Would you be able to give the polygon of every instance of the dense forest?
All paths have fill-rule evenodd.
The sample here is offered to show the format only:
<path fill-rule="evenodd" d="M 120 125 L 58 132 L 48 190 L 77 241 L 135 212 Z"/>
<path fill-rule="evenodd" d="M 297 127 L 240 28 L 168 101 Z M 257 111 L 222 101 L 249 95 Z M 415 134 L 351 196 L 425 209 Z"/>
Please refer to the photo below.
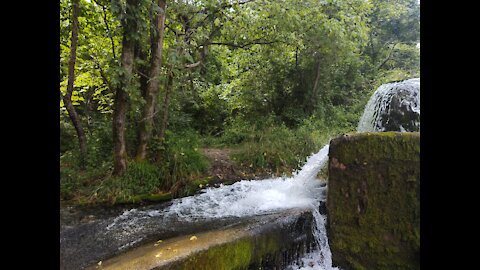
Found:
<path fill-rule="evenodd" d="M 417 0 L 176 0 L 60 0 L 60 192 L 62 200 L 82 204 L 129 201 L 146 194 L 170 194 L 175 197 L 187 195 L 215 178 L 209 171 L 209 161 L 203 149 L 219 149 L 226 152 L 240 175 L 280 175 L 290 173 L 301 165 L 309 155 L 316 152 L 334 135 L 355 130 L 364 107 L 370 96 L 380 84 L 420 76 L 420 4 Z"/>

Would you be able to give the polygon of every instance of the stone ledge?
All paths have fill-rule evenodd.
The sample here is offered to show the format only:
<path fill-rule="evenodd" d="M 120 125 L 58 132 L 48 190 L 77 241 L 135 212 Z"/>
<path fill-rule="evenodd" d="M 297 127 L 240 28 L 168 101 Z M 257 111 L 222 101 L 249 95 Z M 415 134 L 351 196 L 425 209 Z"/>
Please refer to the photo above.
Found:
<path fill-rule="evenodd" d="M 314 242 L 312 232 L 313 217 L 309 209 L 292 209 L 281 213 L 259 216 L 245 224 L 232 226 L 210 231 L 184 235 L 152 242 L 133 249 L 109 259 L 103 260 L 100 265 L 98 263 L 91 265 L 85 269 L 135 269 L 139 270 L 162 269 L 248 269 L 262 267 L 282 269 L 303 254 L 309 251 Z"/>

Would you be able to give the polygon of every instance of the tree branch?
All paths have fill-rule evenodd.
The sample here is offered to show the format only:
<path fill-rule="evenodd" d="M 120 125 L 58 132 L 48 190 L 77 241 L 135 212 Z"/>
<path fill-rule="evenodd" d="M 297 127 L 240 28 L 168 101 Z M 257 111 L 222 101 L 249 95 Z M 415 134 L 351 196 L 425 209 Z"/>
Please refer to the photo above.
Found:
<path fill-rule="evenodd" d="M 171 31 L 175 34 L 176 37 L 177 35 L 177 31 L 172 28 L 174 27 L 170 27 L 170 24 L 166 23 L 165 24 L 165 28 L 170 30 Z"/>
<path fill-rule="evenodd" d="M 202 63 L 203 59 L 201 60 L 200 60 L 195 63 L 189 64 L 185 64 L 184 67 L 187 68 L 194 68 L 198 66 Z"/>
<path fill-rule="evenodd" d="M 198 14 L 207 14 L 207 16 L 201 21 L 196 24 L 192 29 L 197 29 L 205 24 L 208 18 L 221 11 L 227 8 L 230 8 L 234 6 L 235 5 L 241 5 L 249 3 L 254 1 L 256 0 L 247 0 L 243 1 L 239 1 L 235 3 L 224 4 L 222 5 L 217 9 L 210 13 L 208 9 L 203 9 L 195 13 Z"/>
<path fill-rule="evenodd" d="M 92 55 L 95 63 L 97 67 L 98 68 L 102 79 L 104 83 L 110 90 L 114 90 L 113 89 L 110 82 L 106 76 L 106 75 L 96 55 Z"/>
<path fill-rule="evenodd" d="M 231 47 L 236 48 L 243 48 L 254 45 L 268 45 L 280 42 L 278 41 L 254 41 L 243 44 L 237 44 L 230 42 L 211 42 L 206 45 L 222 45 Z"/>
<path fill-rule="evenodd" d="M 395 43 L 390 50 L 388 56 L 382 61 L 383 62 L 379 64 L 376 69 L 378 70 L 379 69 L 384 65 L 386 64 L 389 59 L 390 61 L 390 58 L 394 50 L 394 48 L 400 43 Z"/>
<path fill-rule="evenodd" d="M 109 33 L 109 37 L 111 41 L 112 47 L 112 51 L 114 59 L 118 58 L 116 56 L 115 49 L 115 45 L 111 30 L 110 29 L 107 19 L 106 7 L 98 2 L 97 0 L 93 0 L 96 4 L 102 7 L 103 13 L 103 20 L 106 26 L 107 33 Z"/>

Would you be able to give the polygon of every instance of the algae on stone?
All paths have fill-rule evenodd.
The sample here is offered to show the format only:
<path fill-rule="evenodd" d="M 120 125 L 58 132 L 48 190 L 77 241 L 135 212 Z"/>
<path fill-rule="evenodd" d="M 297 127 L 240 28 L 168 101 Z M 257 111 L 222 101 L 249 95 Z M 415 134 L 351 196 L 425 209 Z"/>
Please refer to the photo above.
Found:
<path fill-rule="evenodd" d="M 332 254 L 333 263 L 345 269 L 419 269 L 420 235 L 420 133 L 383 132 L 346 134 L 332 140 L 330 144 L 329 163 L 329 184 L 327 201 L 329 242 Z"/>
<path fill-rule="evenodd" d="M 191 234 L 168 238 L 162 237 L 162 241 L 156 240 L 111 257 L 98 258 L 96 262 L 85 269 L 99 269 L 98 261 L 102 260 L 101 269 L 107 269 L 168 270 L 214 270 L 284 269 L 288 265 L 313 248 L 314 240 L 312 233 L 313 216 L 309 209 L 291 209 L 282 213 L 278 213 L 255 218 L 254 220 L 218 229 L 195 233 L 195 238 Z"/>

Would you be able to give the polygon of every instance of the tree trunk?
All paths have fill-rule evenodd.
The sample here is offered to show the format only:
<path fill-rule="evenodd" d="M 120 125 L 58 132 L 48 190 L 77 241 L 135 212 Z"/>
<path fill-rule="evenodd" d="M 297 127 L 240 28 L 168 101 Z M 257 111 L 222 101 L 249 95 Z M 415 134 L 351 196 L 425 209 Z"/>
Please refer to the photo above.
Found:
<path fill-rule="evenodd" d="M 164 32 L 166 12 L 166 0 L 159 0 L 158 5 L 162 10 L 155 16 L 155 26 L 157 34 L 155 36 L 155 41 L 152 48 L 152 55 L 149 75 L 150 79 L 148 82 L 145 95 L 145 104 L 143 112 L 143 116 L 139 124 L 139 141 L 136 159 L 139 160 L 145 160 L 147 156 L 147 144 L 152 134 L 153 124 L 153 119 L 155 108 L 155 102 L 157 98 L 159 90 L 159 79 L 162 60 L 162 55 Z"/>
<path fill-rule="evenodd" d="M 114 166 L 113 175 L 120 176 L 126 172 L 127 164 L 126 137 L 125 136 L 127 103 L 128 99 L 127 87 L 131 84 L 134 57 L 135 41 L 131 36 L 137 29 L 136 22 L 131 9 L 137 8 L 138 0 L 127 0 L 127 8 L 126 12 L 128 16 L 122 23 L 124 31 L 122 45 L 121 63 L 123 71 L 120 77 L 120 85 L 117 87 L 114 102 L 114 107 L 112 128 L 113 132 L 114 154 Z"/>
<path fill-rule="evenodd" d="M 71 43 L 70 56 L 68 70 L 68 82 L 67 87 L 66 94 L 64 97 L 60 92 L 70 119 L 75 127 L 77 135 L 79 141 L 80 155 L 80 168 L 85 170 L 87 152 L 86 137 L 79 117 L 72 103 L 71 98 L 72 96 L 75 78 L 75 73 L 76 53 L 78 37 L 78 30 L 79 0 L 72 0 L 73 7 L 72 18 L 72 30 Z"/>
<path fill-rule="evenodd" d="M 170 96 L 173 89 L 173 81 L 174 77 L 173 75 L 172 66 L 170 66 L 168 72 L 167 84 L 165 89 L 165 93 L 163 111 L 163 116 L 158 136 L 158 138 L 161 144 L 163 144 L 165 139 L 165 134 L 168 124 L 168 112 L 170 100 Z M 160 163 L 162 159 L 162 152 L 158 150 L 157 156 L 157 160 L 156 158 L 157 163 Z"/>
<path fill-rule="evenodd" d="M 318 100 L 317 95 L 318 89 L 318 85 L 320 80 L 321 70 L 321 65 L 320 56 L 317 57 L 317 58 L 316 77 L 314 83 L 314 85 L 312 91 L 311 106 L 311 110 L 313 111 L 315 107 Z"/>

